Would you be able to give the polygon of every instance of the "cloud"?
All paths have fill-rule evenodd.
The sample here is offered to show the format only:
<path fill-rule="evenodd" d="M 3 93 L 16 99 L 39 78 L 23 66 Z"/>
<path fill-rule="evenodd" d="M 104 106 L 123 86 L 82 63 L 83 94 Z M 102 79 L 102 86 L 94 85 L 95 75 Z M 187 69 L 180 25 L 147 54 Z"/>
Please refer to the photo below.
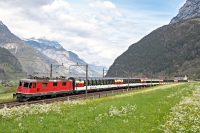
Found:
<path fill-rule="evenodd" d="M 92 1 L 89 5 L 91 7 L 93 7 L 105 9 L 116 9 L 115 3 L 114 5 L 112 2 L 108 1 L 94 1 L 96 2 Z"/>
<path fill-rule="evenodd" d="M 54 12 L 58 13 L 62 13 L 66 11 L 71 8 L 70 4 L 66 1 L 62 0 L 55 0 L 57 1 L 53 1 L 52 3 L 42 6 L 42 10 L 43 8 L 44 12 L 49 13 L 54 13 Z"/>
<path fill-rule="evenodd" d="M 125 51 L 129 46 L 140 39 L 151 31 L 160 26 L 169 22 L 168 14 L 148 11 L 129 10 L 121 7 L 110 1 L 94 0 L 85 0 L 83 3 L 64 0 L 36 0 L 32 1 L 28 0 L 9 0 L 5 1 L 0 1 L 0 18 L 11 30 L 15 34 L 22 38 L 45 38 L 51 40 L 55 40 L 61 43 L 63 47 L 76 53 L 87 62 L 102 65 L 111 65 L 115 58 Z"/>

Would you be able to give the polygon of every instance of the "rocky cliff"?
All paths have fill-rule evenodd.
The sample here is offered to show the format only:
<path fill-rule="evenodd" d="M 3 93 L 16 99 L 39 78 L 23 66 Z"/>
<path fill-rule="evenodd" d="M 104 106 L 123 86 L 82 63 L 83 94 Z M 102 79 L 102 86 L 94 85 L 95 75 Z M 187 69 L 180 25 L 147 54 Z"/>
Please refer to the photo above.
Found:
<path fill-rule="evenodd" d="M 179 11 L 178 15 L 172 19 L 170 23 L 172 24 L 173 23 L 184 21 L 184 20 L 193 18 L 198 17 L 200 16 L 200 0 L 187 0 L 185 4 L 183 6 Z"/>

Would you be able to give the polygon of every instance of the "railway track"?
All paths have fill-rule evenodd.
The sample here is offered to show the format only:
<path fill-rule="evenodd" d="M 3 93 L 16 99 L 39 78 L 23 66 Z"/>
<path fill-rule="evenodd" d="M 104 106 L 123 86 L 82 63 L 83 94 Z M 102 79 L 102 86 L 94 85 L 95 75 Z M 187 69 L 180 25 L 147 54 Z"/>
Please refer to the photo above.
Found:
<path fill-rule="evenodd" d="M 141 89 L 142 87 L 138 87 L 136 88 L 122 89 L 106 91 L 96 92 L 84 94 L 71 95 L 63 97 L 59 97 L 48 99 L 36 100 L 34 101 L 20 102 L 15 101 L 9 102 L 0 103 L 0 109 L 4 108 L 7 107 L 5 108 L 10 108 L 24 105 L 39 104 L 47 103 L 46 104 L 57 102 L 63 101 L 67 101 L 79 100 L 86 99 L 91 99 L 104 97 L 120 94 L 126 92 L 134 91 L 140 89 Z M 144 88 L 149 87 L 147 86 L 145 87 L 143 87 Z"/>

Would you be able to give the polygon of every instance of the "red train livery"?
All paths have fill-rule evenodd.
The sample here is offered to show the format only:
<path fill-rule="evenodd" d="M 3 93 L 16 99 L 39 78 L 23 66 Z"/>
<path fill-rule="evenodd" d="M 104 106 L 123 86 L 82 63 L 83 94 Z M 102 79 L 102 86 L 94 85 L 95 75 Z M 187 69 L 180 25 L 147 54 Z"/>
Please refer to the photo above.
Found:
<path fill-rule="evenodd" d="M 44 80 L 28 79 L 24 79 L 19 82 L 19 84 L 16 95 L 18 100 L 21 101 L 25 101 L 33 97 L 40 97 L 50 95 L 56 95 L 60 94 L 73 92 L 74 85 L 72 80 Z"/>

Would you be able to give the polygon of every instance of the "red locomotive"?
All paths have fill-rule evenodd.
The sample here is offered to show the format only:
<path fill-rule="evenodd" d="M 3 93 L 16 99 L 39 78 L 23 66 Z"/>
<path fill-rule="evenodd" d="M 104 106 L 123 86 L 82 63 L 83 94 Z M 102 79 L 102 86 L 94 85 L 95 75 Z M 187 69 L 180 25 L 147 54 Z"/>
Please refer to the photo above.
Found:
<path fill-rule="evenodd" d="M 15 95 L 18 101 L 26 101 L 30 99 L 41 98 L 50 96 L 54 96 L 70 94 L 82 92 L 86 90 L 86 81 L 83 79 L 79 79 L 77 80 L 73 78 L 65 79 L 60 79 L 37 78 L 33 79 L 26 79 L 20 80 L 19 85 L 17 91 Z M 119 89 L 131 87 L 147 86 L 156 85 L 162 84 L 164 82 L 161 80 L 143 80 L 139 79 L 123 78 L 105 78 L 101 79 L 92 79 L 88 80 L 88 84 L 87 86 L 88 92 L 93 91 L 109 89 Z"/>

